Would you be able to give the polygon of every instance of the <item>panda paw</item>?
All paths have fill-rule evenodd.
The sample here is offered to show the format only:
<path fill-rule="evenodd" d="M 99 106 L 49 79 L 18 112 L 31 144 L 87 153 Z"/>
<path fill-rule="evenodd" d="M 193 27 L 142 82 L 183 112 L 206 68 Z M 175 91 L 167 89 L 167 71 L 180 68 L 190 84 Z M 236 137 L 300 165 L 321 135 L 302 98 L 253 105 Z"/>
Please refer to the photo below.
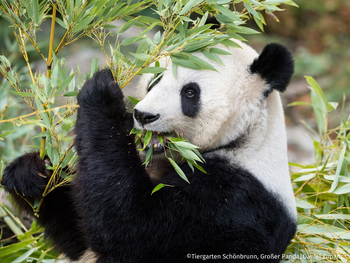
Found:
<path fill-rule="evenodd" d="M 78 95 L 78 103 L 80 108 L 84 108 L 93 109 L 103 113 L 120 114 L 120 113 L 124 114 L 126 110 L 125 105 L 123 100 L 124 98 L 123 94 L 117 83 L 114 79 L 112 73 L 110 69 L 104 69 L 104 70 L 96 72 L 92 78 L 86 81 Z"/>
<path fill-rule="evenodd" d="M 31 152 L 33 153 L 28 153 L 17 158 L 5 168 L 2 180 L 2 184 L 5 186 L 5 190 L 12 195 L 20 195 L 27 199 L 40 198 L 50 178 L 52 173 L 48 170 L 46 168 L 45 164 L 50 164 L 49 158 L 45 158 L 43 161 L 40 157 L 39 152 Z"/>

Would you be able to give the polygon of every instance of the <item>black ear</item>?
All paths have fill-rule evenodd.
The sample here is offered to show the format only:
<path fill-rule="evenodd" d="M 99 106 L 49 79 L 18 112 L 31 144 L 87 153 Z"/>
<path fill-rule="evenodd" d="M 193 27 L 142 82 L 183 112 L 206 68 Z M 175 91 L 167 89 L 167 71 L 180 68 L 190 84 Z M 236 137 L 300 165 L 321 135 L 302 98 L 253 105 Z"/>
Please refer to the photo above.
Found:
<path fill-rule="evenodd" d="M 294 60 L 291 52 L 284 46 L 276 43 L 266 45 L 259 57 L 255 59 L 250 68 L 251 73 L 257 73 L 270 85 L 271 89 L 264 92 L 266 98 L 270 92 L 275 89 L 281 92 L 284 92 L 288 85 L 294 72 Z"/>

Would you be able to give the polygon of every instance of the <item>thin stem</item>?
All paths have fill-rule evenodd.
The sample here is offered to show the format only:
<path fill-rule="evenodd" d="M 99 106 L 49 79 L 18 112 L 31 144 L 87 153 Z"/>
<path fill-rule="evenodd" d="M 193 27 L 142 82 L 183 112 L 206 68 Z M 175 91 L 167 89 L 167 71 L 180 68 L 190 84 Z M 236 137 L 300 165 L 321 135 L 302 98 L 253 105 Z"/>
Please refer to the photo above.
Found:
<path fill-rule="evenodd" d="M 55 23 L 56 15 L 57 5 L 55 2 L 53 5 L 52 18 L 51 29 L 50 38 L 49 51 L 48 58 L 46 62 L 47 66 L 47 78 L 50 78 L 51 76 L 52 57 L 53 51 L 53 44 L 55 28 Z M 41 157 L 45 151 L 46 137 L 43 136 L 41 139 L 40 154 Z M 42 132 L 44 132 L 47 130 L 46 127 L 42 127 Z"/>
<path fill-rule="evenodd" d="M 0 123 L 12 122 L 18 120 L 20 120 L 27 117 L 38 114 L 43 113 L 44 113 L 54 110 L 54 109 L 44 109 L 46 110 L 37 111 L 24 115 L 10 119 L 2 120 L 0 120 Z M 57 107 L 55 109 L 59 109 L 64 108 L 67 106 L 65 105 Z M 74 108 L 78 108 L 80 106 L 76 105 L 73 105 L 70 107 Z"/>

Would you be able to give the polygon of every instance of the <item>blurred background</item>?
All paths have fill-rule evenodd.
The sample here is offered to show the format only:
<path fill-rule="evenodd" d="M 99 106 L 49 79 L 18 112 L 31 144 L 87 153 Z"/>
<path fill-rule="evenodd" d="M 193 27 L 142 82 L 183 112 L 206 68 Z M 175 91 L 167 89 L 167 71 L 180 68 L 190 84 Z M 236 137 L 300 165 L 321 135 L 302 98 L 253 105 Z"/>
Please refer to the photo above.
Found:
<path fill-rule="evenodd" d="M 294 0 L 300 8 L 282 5 L 283 12 L 276 12 L 274 16 L 264 14 L 267 25 L 262 33 L 258 35 L 244 35 L 250 45 L 260 52 L 267 43 L 276 42 L 283 44 L 290 48 L 294 54 L 296 65 L 295 75 L 288 89 L 282 96 L 285 108 L 290 161 L 302 164 L 307 164 L 314 161 L 314 146 L 308 130 L 301 120 L 305 121 L 310 126 L 316 129 L 315 118 L 310 106 L 298 106 L 288 107 L 289 103 L 296 101 L 310 102 L 311 100 L 307 82 L 303 76 L 313 76 L 324 90 L 329 101 L 339 102 L 340 106 L 332 114 L 339 117 L 344 94 L 349 95 L 346 99 L 345 112 L 349 115 L 350 83 L 350 1 L 346 0 L 310 0 L 306 1 Z M 90 67 L 93 57 L 98 58 L 101 66 L 105 65 L 106 58 L 97 43 L 89 37 L 85 37 L 62 50 L 58 57 L 65 57 L 68 69 L 77 70 L 78 64 L 83 74 L 90 71 Z M 39 145 L 39 138 L 32 138 L 41 132 L 33 127 L 27 126 L 19 129 L 4 141 L 0 139 L 0 158 L 7 162 L 27 151 L 34 150 L 27 145 Z M 4 54 L 20 72 L 26 73 L 27 67 L 7 21 L 0 17 L 0 55 Z M 7 118 L 16 117 L 31 112 L 20 97 L 12 95 L 10 86 L 0 75 L 0 106 L 5 105 L 9 97 L 11 99 L 10 108 L 7 113 Z M 42 26 L 42 31 L 38 33 L 39 46 L 44 54 L 48 54 L 48 32 L 50 32 L 50 21 L 48 20 Z M 29 47 L 28 52 L 30 62 L 43 74 L 46 70 L 46 66 L 37 52 Z M 58 45 L 59 40 L 66 31 L 57 25 L 55 34 L 57 37 L 54 46 Z M 131 28 L 121 36 L 126 37 L 139 35 L 140 30 L 136 28 Z M 133 95 L 136 79 L 123 90 L 128 95 Z M 21 80 L 23 87 L 30 85 L 30 80 L 24 76 Z M 14 129 L 11 123 L 0 124 L 6 130 Z M 330 117 L 329 124 L 331 128 L 339 124 L 339 119 L 333 123 Z M 248 26 L 260 31 L 252 20 Z M 115 25 L 121 27 L 125 22 L 123 21 L 114 21 Z M 111 44 L 115 45 L 115 39 L 112 35 L 109 39 Z M 154 12 L 150 9 L 144 11 L 149 15 Z M 125 54 L 132 50 L 124 50 Z"/>

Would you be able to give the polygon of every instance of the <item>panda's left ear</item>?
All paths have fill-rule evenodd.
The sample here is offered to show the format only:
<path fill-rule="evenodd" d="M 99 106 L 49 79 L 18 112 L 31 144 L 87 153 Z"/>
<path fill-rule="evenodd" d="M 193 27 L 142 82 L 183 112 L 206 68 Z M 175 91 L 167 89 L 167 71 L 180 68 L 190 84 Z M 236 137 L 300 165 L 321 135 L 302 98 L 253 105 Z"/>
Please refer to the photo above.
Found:
<path fill-rule="evenodd" d="M 294 72 L 294 60 L 291 52 L 284 46 L 276 43 L 266 45 L 259 57 L 255 59 L 250 68 L 251 73 L 255 73 L 260 75 L 270 86 L 270 90 L 264 92 L 265 97 L 274 89 L 275 89 L 281 92 L 284 92 L 288 85 Z"/>

